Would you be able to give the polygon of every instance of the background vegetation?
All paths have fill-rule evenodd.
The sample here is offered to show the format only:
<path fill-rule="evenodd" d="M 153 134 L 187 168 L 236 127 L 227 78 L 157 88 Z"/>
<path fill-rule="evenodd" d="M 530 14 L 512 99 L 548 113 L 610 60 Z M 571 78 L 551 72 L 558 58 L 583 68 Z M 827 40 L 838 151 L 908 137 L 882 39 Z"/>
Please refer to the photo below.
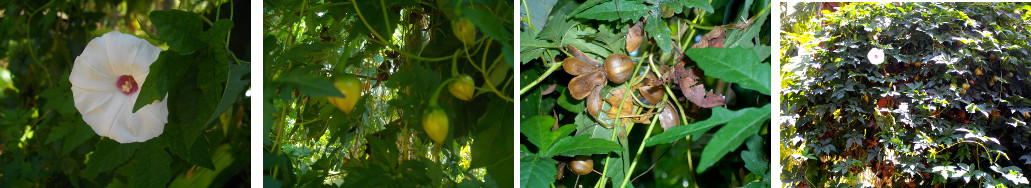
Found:
<path fill-rule="evenodd" d="M 920 187 L 939 186 L 1026 187 L 1031 166 L 1031 130 L 1027 125 L 1031 111 L 1031 63 L 1027 49 L 1031 46 L 1026 39 L 1031 33 L 1031 6 L 1023 3 L 847 3 L 836 13 L 825 4 L 802 3 L 793 5 L 781 4 L 789 11 L 782 15 L 782 73 L 784 91 L 780 115 L 786 119 L 781 125 L 782 179 L 788 186 L 807 187 L 856 187 L 861 186 Z M 882 65 L 872 65 L 866 55 L 873 48 L 884 49 L 886 59 Z"/>
<path fill-rule="evenodd" d="M 769 54 L 769 1 L 678 0 L 637 1 L 633 0 L 547 0 L 543 1 L 523 1 L 520 22 L 521 89 L 520 118 L 521 123 L 520 180 L 523 187 L 573 187 L 586 186 L 605 187 L 769 187 L 769 181 L 769 119 L 770 75 Z M 600 62 L 611 63 L 606 60 L 612 54 L 628 54 L 632 62 L 625 62 L 629 69 L 602 70 Z M 569 170 L 580 171 L 583 158 L 592 159 L 593 170 L 578 176 Z M 627 82 L 601 81 L 596 88 L 592 83 L 617 74 L 630 75 Z M 592 102 L 590 94 L 606 100 Z"/>
<path fill-rule="evenodd" d="M 245 2 L 217 1 L 0 1 L 0 53 L 0 131 L 0 187 L 94 187 L 98 186 L 185 187 L 235 185 L 246 187 L 250 178 L 246 175 L 250 159 L 248 148 L 249 138 L 249 97 L 242 92 L 249 86 L 249 64 L 246 17 L 239 16 L 248 7 Z M 146 86 L 141 86 L 139 101 L 152 101 L 168 95 L 169 119 L 162 135 L 147 142 L 123 144 L 98 136 L 84 121 L 74 105 L 68 77 L 74 60 L 91 40 L 112 30 L 135 35 L 165 49 L 151 68 Z M 164 85 L 153 80 L 164 80 Z"/>
<path fill-rule="evenodd" d="M 371 186 L 394 187 L 501 187 L 512 185 L 514 159 L 512 152 L 513 109 L 512 30 L 512 2 L 500 0 L 440 0 L 414 1 L 366 0 L 324 1 L 289 0 L 263 2 L 264 88 L 263 131 L 264 185 L 271 187 L 311 187 L 328 186 L 361 187 Z M 431 141 L 423 127 L 425 110 L 438 105 L 447 115 L 451 126 L 442 144 Z M 459 100 L 446 89 L 438 90 L 446 81 L 461 74 L 471 75 L 475 84 L 475 93 L 470 101 Z M 343 96 L 330 81 L 343 76 L 358 77 L 361 96 Z M 462 19 L 471 20 L 475 39 L 466 45 L 457 38 L 452 25 Z M 352 112 L 346 113 L 329 103 L 328 96 L 343 97 L 360 97 Z"/>

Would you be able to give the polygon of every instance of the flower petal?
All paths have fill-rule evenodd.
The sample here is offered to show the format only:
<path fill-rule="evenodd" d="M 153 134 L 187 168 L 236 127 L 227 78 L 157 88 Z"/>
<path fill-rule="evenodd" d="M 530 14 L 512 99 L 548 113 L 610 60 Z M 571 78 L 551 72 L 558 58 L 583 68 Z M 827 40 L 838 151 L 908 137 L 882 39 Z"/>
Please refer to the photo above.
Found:
<path fill-rule="evenodd" d="M 75 106 L 83 116 L 83 120 L 92 127 L 98 135 L 110 138 L 121 143 L 141 142 L 149 140 L 158 136 L 163 132 L 163 128 L 167 121 L 168 114 L 166 102 L 154 102 L 143 107 L 135 113 L 131 112 L 139 92 L 126 95 L 114 84 L 120 75 L 131 75 L 141 87 L 149 71 L 150 66 L 159 56 L 161 49 L 143 40 L 131 35 L 113 31 L 94 39 L 87 45 L 82 54 L 77 57 L 69 78 L 72 84 L 72 90 Z"/>

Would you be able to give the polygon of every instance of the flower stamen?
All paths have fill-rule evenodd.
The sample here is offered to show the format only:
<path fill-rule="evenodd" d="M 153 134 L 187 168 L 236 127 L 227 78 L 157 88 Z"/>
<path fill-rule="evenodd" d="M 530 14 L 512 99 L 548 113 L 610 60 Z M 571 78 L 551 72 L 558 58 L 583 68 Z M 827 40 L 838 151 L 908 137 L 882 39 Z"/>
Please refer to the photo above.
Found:
<path fill-rule="evenodd" d="M 130 95 L 136 92 L 138 89 L 137 83 L 131 75 L 123 75 L 119 77 L 119 78 L 115 83 L 116 87 L 121 89 L 121 92 L 126 95 Z"/>

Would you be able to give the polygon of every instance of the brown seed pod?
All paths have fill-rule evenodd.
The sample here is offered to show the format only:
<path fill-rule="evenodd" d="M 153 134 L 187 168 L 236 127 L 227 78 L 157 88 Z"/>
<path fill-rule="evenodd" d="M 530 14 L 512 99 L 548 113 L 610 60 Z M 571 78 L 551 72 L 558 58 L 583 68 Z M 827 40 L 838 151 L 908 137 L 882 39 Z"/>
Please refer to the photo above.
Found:
<path fill-rule="evenodd" d="M 587 98 L 587 106 L 586 106 L 588 111 L 593 117 L 597 118 L 598 116 L 598 112 L 601 108 L 603 104 L 603 100 L 601 99 L 601 95 L 600 95 L 603 85 L 597 85 L 591 91 L 591 92 Z"/>
<path fill-rule="evenodd" d="M 614 53 L 606 57 L 604 67 L 608 77 L 608 80 L 616 84 L 621 84 L 630 78 L 633 72 L 634 64 L 630 57 L 625 54 L 619 53 Z"/>
<path fill-rule="evenodd" d="M 663 106 L 664 106 L 662 110 L 659 115 L 659 118 L 660 124 L 664 130 L 664 131 L 675 126 L 679 126 L 680 124 L 680 120 L 679 116 L 677 112 L 669 102 L 665 102 Z"/>
<path fill-rule="evenodd" d="M 578 175 L 585 175 L 593 171 L 593 159 L 590 158 L 590 156 L 584 155 L 580 155 L 575 157 L 573 161 L 571 161 L 569 166 L 570 166 L 571 171 Z"/>
<path fill-rule="evenodd" d="M 573 57 L 567 57 L 563 62 L 563 69 L 571 75 L 577 76 L 594 72 L 598 72 L 601 68 L 587 63 L 583 61 Z"/>
<path fill-rule="evenodd" d="M 628 53 L 635 51 L 639 47 L 642 42 L 644 37 L 643 28 L 643 22 L 639 21 L 635 23 L 635 25 L 630 28 L 626 36 L 626 49 Z"/>
<path fill-rule="evenodd" d="M 557 167 L 558 172 L 555 176 L 555 180 L 560 180 L 562 179 L 564 175 L 565 163 L 559 163 L 556 165 Z"/>
<path fill-rule="evenodd" d="M 596 86 L 600 86 L 605 84 L 605 77 L 603 72 L 597 71 L 599 72 L 593 72 L 583 75 L 575 77 L 571 79 L 568 85 L 569 90 L 574 99 L 581 100 L 591 94 L 591 91 L 595 89 Z"/>

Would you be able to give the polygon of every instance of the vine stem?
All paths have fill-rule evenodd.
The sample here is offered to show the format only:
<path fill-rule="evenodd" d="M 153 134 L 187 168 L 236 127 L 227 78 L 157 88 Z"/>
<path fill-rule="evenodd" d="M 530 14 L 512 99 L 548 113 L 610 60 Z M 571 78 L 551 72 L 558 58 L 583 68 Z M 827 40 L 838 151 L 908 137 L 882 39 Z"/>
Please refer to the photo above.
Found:
<path fill-rule="evenodd" d="M 638 160 L 640 157 L 646 144 L 647 139 L 649 138 L 654 128 L 657 121 L 658 116 L 653 116 L 653 117 L 650 124 L 645 136 L 642 140 L 640 147 L 638 149 L 633 161 L 630 166 L 629 171 L 625 176 L 624 180 L 621 186 L 619 187 L 626 187 L 627 183 L 631 180 L 629 180 L 632 173 L 637 164 Z"/>
<path fill-rule="evenodd" d="M 351 0 L 352 4 L 355 9 L 357 14 L 362 22 L 376 38 L 374 41 L 382 44 L 393 50 L 398 52 L 402 55 L 406 56 L 413 59 L 432 62 L 441 61 L 450 59 L 455 55 L 442 57 L 432 58 L 422 57 L 415 54 L 410 53 L 400 49 L 392 44 L 388 42 L 370 25 L 361 12 L 355 0 Z"/>
<path fill-rule="evenodd" d="M 529 90 L 534 87 L 550 75 L 561 67 L 563 63 L 561 62 L 553 62 L 547 71 L 541 76 L 521 89 L 520 90 L 520 95 L 522 95 Z"/>
<path fill-rule="evenodd" d="M 443 89 L 443 88 L 447 86 L 447 84 L 454 80 L 454 77 L 453 77 L 451 78 L 450 78 L 441 83 L 435 90 L 430 99 L 431 99 L 429 103 L 431 107 L 438 107 L 438 99 L 439 95 Z"/>
<path fill-rule="evenodd" d="M 607 156 L 605 160 L 605 166 L 602 172 L 602 176 L 599 181 L 595 186 L 597 188 L 604 187 L 608 179 L 606 175 L 608 171 L 609 163 L 611 156 Z M 627 98 L 627 96 L 632 95 L 632 90 L 630 90 L 628 86 L 627 89 L 624 93 L 624 95 L 620 102 L 620 104 L 615 116 L 615 117 L 619 117 L 622 110 L 621 110 Z M 630 79 L 632 82 L 636 79 L 641 67 L 640 65 L 636 65 L 633 72 Z M 613 131 L 611 136 L 611 140 L 617 141 L 617 137 L 618 131 L 616 131 L 617 125 L 612 126 Z M 622 124 L 621 119 L 618 118 L 613 121 Z M 632 128 L 628 126 L 626 132 L 628 135 Z M 647 51 L 641 56 L 648 56 L 650 55 Z M 636 83 L 624 83 L 630 85 L 636 85 Z M 604 122 L 600 121 L 598 122 L 604 124 Z"/>

